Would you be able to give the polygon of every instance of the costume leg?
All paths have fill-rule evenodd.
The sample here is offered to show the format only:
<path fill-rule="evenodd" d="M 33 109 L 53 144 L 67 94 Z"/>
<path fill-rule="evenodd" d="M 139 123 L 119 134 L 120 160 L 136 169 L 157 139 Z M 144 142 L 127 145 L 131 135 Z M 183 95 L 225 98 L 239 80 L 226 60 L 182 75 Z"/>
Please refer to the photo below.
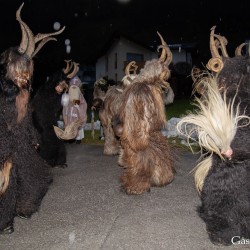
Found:
<path fill-rule="evenodd" d="M 0 197 L 0 234 L 8 234 L 13 232 L 14 230 L 13 226 L 15 214 L 16 193 L 17 192 L 16 179 L 14 173 L 14 167 L 13 167 L 10 173 L 10 178 L 8 187 L 5 192 Z"/>
<path fill-rule="evenodd" d="M 39 152 L 42 158 L 45 159 L 48 164 L 53 167 L 56 166 L 67 167 L 66 160 L 66 149 L 63 141 L 57 138 L 53 129 L 49 128 L 48 128 L 43 132 L 42 137 L 42 141 L 41 143 Z"/>
<path fill-rule="evenodd" d="M 19 165 L 18 174 L 18 190 L 17 195 L 16 212 L 20 217 L 27 218 L 31 217 L 32 214 L 38 210 L 42 200 L 44 196 L 48 190 L 49 186 L 52 181 L 52 177 L 49 171 L 49 167 L 42 162 L 37 161 L 37 162 L 33 161 L 33 165 L 28 163 L 24 166 Z"/>
<path fill-rule="evenodd" d="M 110 123 L 107 127 L 104 126 L 105 139 L 104 146 L 104 154 L 107 155 L 117 155 L 119 152 L 120 145 L 119 141 L 116 137 L 115 135 L 112 127 Z"/>
<path fill-rule="evenodd" d="M 214 159 L 212 168 L 210 170 L 205 180 L 201 196 L 202 204 L 198 210 L 200 217 L 205 221 L 208 233 L 211 240 L 214 244 L 219 244 L 228 245 L 232 244 L 231 239 L 235 236 L 250 238 L 250 224 L 249 220 L 250 216 L 250 198 L 249 179 L 246 177 L 250 174 L 244 162 L 240 163 L 222 162 L 220 160 Z"/>
<path fill-rule="evenodd" d="M 150 182 L 151 174 L 152 174 L 149 168 L 147 168 L 144 155 L 143 152 L 135 152 L 128 148 L 127 148 L 123 150 L 122 158 L 121 161 L 125 170 L 123 174 L 120 178 L 120 180 L 122 184 L 122 186 L 128 194 L 141 194 L 145 192 L 150 190 Z"/>

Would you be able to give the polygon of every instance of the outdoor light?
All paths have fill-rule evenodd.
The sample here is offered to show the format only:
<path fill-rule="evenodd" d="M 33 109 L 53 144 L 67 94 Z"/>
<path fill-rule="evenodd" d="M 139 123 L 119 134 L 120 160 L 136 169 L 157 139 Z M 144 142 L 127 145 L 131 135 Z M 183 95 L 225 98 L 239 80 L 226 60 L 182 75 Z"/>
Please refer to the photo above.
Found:
<path fill-rule="evenodd" d="M 65 46 L 70 45 L 70 39 L 65 39 L 65 45 L 67 45 Z"/>
<path fill-rule="evenodd" d="M 71 51 L 71 46 L 70 45 L 66 45 L 66 52 L 68 55 Z"/>
<path fill-rule="evenodd" d="M 59 30 L 61 26 L 59 22 L 55 22 L 53 26 L 54 30 Z"/>

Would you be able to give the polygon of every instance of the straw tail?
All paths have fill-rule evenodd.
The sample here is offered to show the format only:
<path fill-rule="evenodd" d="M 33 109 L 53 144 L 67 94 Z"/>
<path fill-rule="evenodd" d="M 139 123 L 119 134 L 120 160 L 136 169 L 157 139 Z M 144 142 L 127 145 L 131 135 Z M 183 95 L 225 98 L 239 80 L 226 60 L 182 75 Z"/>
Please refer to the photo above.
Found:
<path fill-rule="evenodd" d="M 3 165 L 0 171 L 0 196 L 4 194 L 7 189 L 9 184 L 10 172 L 13 165 L 13 163 L 11 159 L 7 159 L 3 164 Z"/>
<path fill-rule="evenodd" d="M 84 121 L 82 120 L 77 120 L 66 126 L 64 130 L 63 130 L 56 126 L 53 126 L 54 130 L 55 133 L 58 138 L 62 140 L 68 140 L 75 139 L 77 136 L 79 127 L 82 125 Z"/>

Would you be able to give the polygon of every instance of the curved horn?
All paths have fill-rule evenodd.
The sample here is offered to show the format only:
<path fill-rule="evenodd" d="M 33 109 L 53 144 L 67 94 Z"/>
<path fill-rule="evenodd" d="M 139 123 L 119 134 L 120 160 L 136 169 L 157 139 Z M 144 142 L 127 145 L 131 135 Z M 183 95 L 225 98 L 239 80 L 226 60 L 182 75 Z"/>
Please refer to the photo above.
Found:
<path fill-rule="evenodd" d="M 40 50 L 48 41 L 57 41 L 57 39 L 53 37 L 50 36 L 55 35 L 57 35 L 62 33 L 65 28 L 65 26 L 60 30 L 58 31 L 53 33 L 43 34 L 40 33 L 35 36 L 34 38 L 34 42 L 36 43 L 41 40 L 42 40 L 39 44 L 35 50 L 32 54 L 31 57 L 34 57 Z"/>
<path fill-rule="evenodd" d="M 160 80 L 162 81 L 163 85 L 166 89 L 169 88 L 170 88 L 170 86 L 169 82 L 168 82 L 164 79 L 168 79 L 170 75 L 170 71 L 169 70 L 166 72 L 162 72 L 160 76 Z"/>
<path fill-rule="evenodd" d="M 164 79 L 168 79 L 170 76 L 170 69 L 169 71 L 168 67 L 172 60 L 172 55 L 171 51 L 164 40 L 160 33 L 157 30 L 157 34 L 159 35 L 162 45 L 158 46 L 158 50 L 157 48 L 158 52 L 161 47 L 162 49 L 162 53 L 159 59 L 160 62 L 163 62 L 166 67 L 164 67 L 164 69 L 160 76 L 160 78 L 164 86 L 164 87 L 169 88 L 170 86 L 170 84 Z M 166 58 L 167 56 L 167 60 Z"/>
<path fill-rule="evenodd" d="M 21 10 L 24 4 L 24 2 L 20 7 L 16 13 L 16 18 L 20 24 L 24 27 L 25 31 L 26 31 L 27 37 L 28 42 L 27 47 L 24 53 L 30 57 L 31 57 L 32 53 L 34 52 L 35 46 L 34 36 L 32 32 L 26 23 L 22 21 L 20 13 L 21 13 Z"/>
<path fill-rule="evenodd" d="M 248 43 L 243 43 L 239 45 L 235 50 L 235 56 L 242 56 L 242 52 L 241 54 L 242 48 Z"/>
<path fill-rule="evenodd" d="M 162 44 L 161 47 L 159 45 L 158 50 L 159 52 L 159 48 L 162 48 L 162 53 L 159 59 L 159 60 L 164 62 L 166 58 L 166 56 L 167 54 L 165 49 L 163 48 L 167 46 L 166 43 L 160 33 L 157 31 L 157 33 L 160 38 Z"/>
<path fill-rule="evenodd" d="M 34 52 L 33 52 L 31 57 L 33 58 L 40 50 L 47 42 L 51 40 L 56 41 L 57 41 L 57 39 L 52 37 L 46 37 L 48 38 L 44 38 L 38 45 Z"/>
<path fill-rule="evenodd" d="M 172 59 L 172 55 L 171 51 L 164 40 L 160 33 L 157 30 L 157 34 L 159 35 L 162 45 L 158 47 L 158 52 L 161 47 L 162 49 L 162 53 L 159 59 L 159 61 L 165 62 L 163 63 L 168 66 L 169 66 L 170 62 L 171 64 Z M 166 58 L 167 55 L 167 60 Z"/>
<path fill-rule="evenodd" d="M 221 58 L 221 57 L 218 51 L 217 47 L 215 43 L 214 36 L 214 31 L 216 27 L 217 26 L 213 26 L 211 29 L 210 36 L 210 49 L 212 57 L 213 58 Z"/>
<path fill-rule="evenodd" d="M 206 66 L 209 70 L 211 70 L 215 72 L 220 72 L 222 69 L 224 65 L 221 57 L 218 51 L 218 42 L 214 40 L 214 31 L 216 27 L 217 26 L 213 26 L 211 29 L 210 36 L 210 49 L 212 57 L 209 61 Z"/>
<path fill-rule="evenodd" d="M 135 75 L 138 68 L 138 66 L 137 66 L 135 61 L 131 61 L 126 67 L 125 69 L 125 73 L 126 75 L 130 75 L 130 71 L 133 71 L 133 75 L 134 73 Z"/>
<path fill-rule="evenodd" d="M 34 38 L 35 43 L 39 42 L 39 41 L 44 39 L 48 37 L 54 36 L 60 34 L 64 31 L 65 27 L 65 25 L 61 30 L 57 31 L 58 32 L 44 34 L 38 33 Z"/>
<path fill-rule="evenodd" d="M 78 65 L 80 65 L 78 63 L 74 62 L 73 61 L 74 68 L 73 72 L 67 75 L 67 79 L 68 77 L 69 79 L 75 76 L 77 73 L 79 69 Z"/>
<path fill-rule="evenodd" d="M 203 70 L 203 71 L 199 68 L 196 66 L 194 66 L 191 71 L 191 75 L 193 82 L 194 87 L 192 93 L 192 95 L 196 92 L 200 94 L 203 94 L 205 90 L 204 83 L 205 79 L 207 79 L 207 72 Z"/>
<path fill-rule="evenodd" d="M 198 77 L 201 73 L 201 71 L 198 67 L 194 66 L 191 71 L 191 75 L 193 82 L 197 82 L 195 81 L 199 78 Z"/>
<path fill-rule="evenodd" d="M 22 4 L 16 12 L 16 19 L 19 23 L 21 28 L 22 33 L 22 37 L 21 42 L 19 46 L 18 50 L 21 54 L 25 53 L 26 50 L 28 45 L 28 40 L 27 33 L 25 27 L 22 22 L 20 14 L 21 12 L 22 6 L 23 8 L 24 3 L 22 3 Z"/>
<path fill-rule="evenodd" d="M 225 37 L 220 35 L 214 34 L 214 38 L 215 37 L 219 40 L 220 44 L 221 52 L 222 50 L 222 55 L 225 57 L 229 57 L 227 52 L 226 50 L 226 46 L 228 42 L 226 38 Z"/>
<path fill-rule="evenodd" d="M 208 69 L 213 71 L 217 73 L 221 71 L 224 66 L 224 65 L 223 61 L 219 58 L 211 58 L 207 64 L 206 66 Z"/>
<path fill-rule="evenodd" d="M 64 74 L 67 74 L 69 71 L 72 65 L 71 63 L 70 65 L 71 60 L 72 59 L 68 60 L 64 60 L 66 63 L 66 68 L 63 69 Z"/>

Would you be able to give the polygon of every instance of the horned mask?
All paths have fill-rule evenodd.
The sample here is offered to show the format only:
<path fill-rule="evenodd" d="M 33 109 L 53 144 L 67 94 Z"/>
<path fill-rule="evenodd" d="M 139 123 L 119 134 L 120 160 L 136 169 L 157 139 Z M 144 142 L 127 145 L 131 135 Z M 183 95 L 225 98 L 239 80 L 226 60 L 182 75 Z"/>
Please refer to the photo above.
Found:
<path fill-rule="evenodd" d="M 51 36 L 57 35 L 62 33 L 65 27 L 58 31 L 53 33 L 44 34 L 38 33 L 35 37 L 32 32 L 26 23 L 22 20 L 21 15 L 21 11 L 24 4 L 23 2 L 22 4 L 16 12 L 16 19 L 19 23 L 21 28 L 22 36 L 21 42 L 17 50 L 10 49 L 5 52 L 2 56 L 1 64 L 3 62 L 6 66 L 6 77 L 14 82 L 19 88 L 23 88 L 31 80 L 33 73 L 33 61 L 32 59 L 40 50 L 47 42 L 52 40 L 56 41 L 56 39 Z"/>

